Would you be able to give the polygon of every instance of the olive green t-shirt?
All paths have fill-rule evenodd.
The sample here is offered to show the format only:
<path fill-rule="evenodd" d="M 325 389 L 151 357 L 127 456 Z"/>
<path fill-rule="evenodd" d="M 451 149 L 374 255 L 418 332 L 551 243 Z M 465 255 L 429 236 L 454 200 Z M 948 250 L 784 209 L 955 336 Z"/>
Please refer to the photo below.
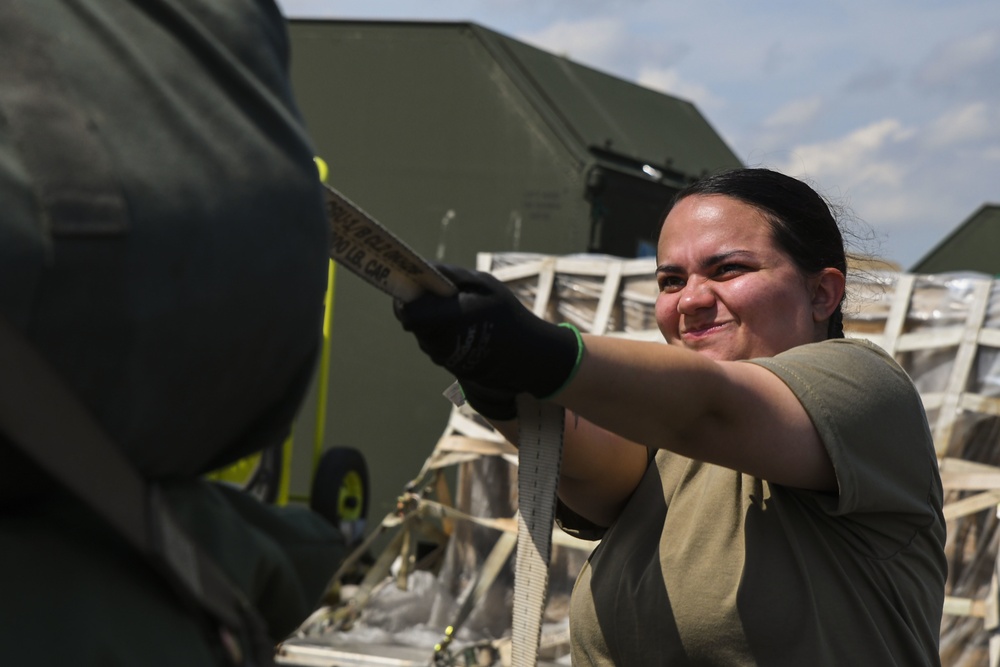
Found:
<path fill-rule="evenodd" d="M 920 397 L 902 369 L 879 348 L 861 341 L 833 340 L 794 348 L 773 358 L 753 360 L 785 381 L 807 409 L 834 464 L 840 493 L 825 494 L 786 487 L 718 466 L 659 451 L 629 503 L 582 570 L 573 593 L 570 619 L 574 665 L 831 665 L 897 665 L 909 667 L 940 664 L 937 651 L 946 570 L 942 490 L 932 441 Z"/>

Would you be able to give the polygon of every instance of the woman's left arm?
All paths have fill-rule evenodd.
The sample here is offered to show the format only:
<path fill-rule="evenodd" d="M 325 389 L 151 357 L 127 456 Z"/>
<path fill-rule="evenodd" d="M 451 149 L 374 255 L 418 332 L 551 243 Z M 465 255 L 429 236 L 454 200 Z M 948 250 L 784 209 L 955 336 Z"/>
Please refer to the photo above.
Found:
<path fill-rule="evenodd" d="M 832 462 L 806 410 L 782 379 L 759 365 L 741 362 L 717 362 L 697 353 L 669 345 L 585 335 L 585 353 L 574 379 L 553 400 L 596 424 L 627 439 L 653 447 L 667 449 L 687 457 L 731 468 L 778 484 L 812 490 L 837 491 L 837 482 Z"/>

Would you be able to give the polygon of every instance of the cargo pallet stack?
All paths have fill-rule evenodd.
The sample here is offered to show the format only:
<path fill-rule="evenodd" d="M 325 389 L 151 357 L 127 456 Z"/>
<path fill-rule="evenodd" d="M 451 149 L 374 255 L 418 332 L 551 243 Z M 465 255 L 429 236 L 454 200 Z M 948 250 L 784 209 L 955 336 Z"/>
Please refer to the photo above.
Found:
<path fill-rule="evenodd" d="M 844 319 L 846 336 L 870 339 L 893 355 L 916 382 L 929 417 L 944 485 L 949 571 L 941 635 L 941 654 L 943 667 L 1000 666 L 1000 606 L 998 602 L 1000 491 L 1000 282 L 982 274 L 914 274 L 861 269 L 850 276 Z M 476 629 L 495 633 L 497 621 L 509 620 L 509 597 L 488 589 L 510 585 L 511 534 L 516 534 L 516 451 L 466 408 L 454 408 L 443 433 L 423 468 L 403 497 L 414 503 L 412 512 L 385 519 L 382 529 L 398 532 L 354 596 L 330 607 L 303 626 L 302 636 L 315 637 L 334 614 L 364 620 L 364 608 L 377 592 L 375 588 L 392 579 L 398 589 L 418 569 L 417 545 L 423 538 L 440 546 L 437 563 L 430 568 L 455 598 L 447 613 L 428 620 L 439 625 L 443 638 L 448 625 L 458 621 L 451 637 L 463 637 L 465 646 L 491 647 L 480 656 L 481 664 L 505 664 L 509 658 L 503 640 L 475 638 Z M 652 313 L 657 293 L 652 259 L 625 259 L 593 255 L 552 256 L 523 253 L 479 253 L 477 267 L 503 279 L 536 314 L 556 322 L 571 322 L 586 332 L 662 342 Z M 572 540 L 556 529 L 550 593 L 543 657 L 555 660 L 566 654 L 565 607 L 571 581 L 593 544 Z M 448 488 L 443 471 L 457 467 L 455 493 Z M 394 576 L 387 573 L 391 561 L 398 563 Z"/>

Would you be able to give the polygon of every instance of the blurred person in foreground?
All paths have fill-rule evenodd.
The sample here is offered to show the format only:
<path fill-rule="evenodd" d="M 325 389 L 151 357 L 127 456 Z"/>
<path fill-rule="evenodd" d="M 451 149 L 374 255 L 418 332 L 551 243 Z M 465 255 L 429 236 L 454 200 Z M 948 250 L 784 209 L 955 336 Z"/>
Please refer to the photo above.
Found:
<path fill-rule="evenodd" d="M 288 73 L 289 46 L 283 16 L 270 0 L 3 0 L 0 14 L 0 313 L 52 367 L 143 478 L 155 482 L 182 528 L 204 549 L 263 617 L 271 643 L 282 640 L 311 610 L 345 550 L 343 537 L 318 515 L 266 505 L 239 491 L 205 481 L 202 474 L 283 441 L 310 380 L 319 348 L 327 267 L 327 227 L 313 150 L 292 97 Z M 224 665 L 239 660 L 239 648 L 226 646 L 206 616 L 183 602 L 160 575 L 92 510 L 53 480 L 11 441 L 0 424 L 0 627 L 5 665 Z M 81 461 L 81 471 L 102 462 Z"/>

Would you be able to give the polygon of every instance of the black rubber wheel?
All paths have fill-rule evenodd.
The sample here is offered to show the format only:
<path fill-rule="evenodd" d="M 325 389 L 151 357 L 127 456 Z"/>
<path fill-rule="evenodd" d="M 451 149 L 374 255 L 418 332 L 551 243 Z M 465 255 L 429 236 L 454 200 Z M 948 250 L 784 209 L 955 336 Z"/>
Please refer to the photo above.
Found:
<path fill-rule="evenodd" d="M 313 479 L 310 501 L 311 508 L 341 530 L 349 546 L 357 544 L 364 536 L 370 496 L 368 469 L 365 458 L 359 450 L 349 447 L 335 447 L 326 451 L 321 457 Z"/>

